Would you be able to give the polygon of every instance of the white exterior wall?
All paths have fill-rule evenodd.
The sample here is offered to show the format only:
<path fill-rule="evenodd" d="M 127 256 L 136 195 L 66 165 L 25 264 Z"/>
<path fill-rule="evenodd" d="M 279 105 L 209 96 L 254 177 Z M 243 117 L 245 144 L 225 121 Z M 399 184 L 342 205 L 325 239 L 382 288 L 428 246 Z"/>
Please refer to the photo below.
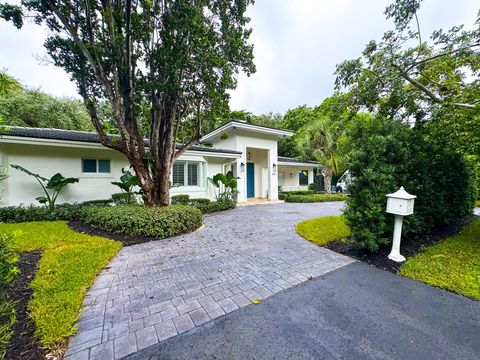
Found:
<path fill-rule="evenodd" d="M 314 181 L 314 167 L 312 166 L 299 165 L 293 166 L 280 165 L 278 170 L 279 174 L 279 185 L 282 191 L 301 190 L 307 190 L 309 186 L 299 186 L 299 171 L 304 170 L 308 170 L 308 184 L 313 183 Z"/>
<path fill-rule="evenodd" d="M 67 185 L 62 191 L 57 199 L 57 203 L 71 203 L 97 199 L 109 199 L 112 193 L 120 192 L 119 188 L 111 184 L 112 181 L 118 181 L 122 168 L 128 164 L 126 158 L 118 152 L 105 148 L 80 148 L 64 146 L 30 145 L 10 143 L 8 144 L 0 144 L 0 149 L 4 155 L 2 167 L 7 170 L 9 176 L 2 184 L 3 189 L 2 196 L 2 205 L 23 205 L 27 206 L 31 204 L 40 205 L 34 198 L 44 195 L 42 188 L 33 177 L 10 167 L 11 164 L 16 164 L 47 178 L 59 172 L 66 177 L 79 177 L 79 183 Z M 82 173 L 82 158 L 105 159 L 110 159 L 110 173 Z"/>
<path fill-rule="evenodd" d="M 56 173 L 60 172 L 64 177 L 79 177 L 79 183 L 67 185 L 62 191 L 57 199 L 57 203 L 71 203 L 110 198 L 112 193 L 117 193 L 121 191 L 118 187 L 111 184 L 112 181 L 119 181 L 121 170 L 129 164 L 125 156 L 117 151 L 109 149 L 97 144 L 75 144 L 48 142 L 48 144 L 40 141 L 31 144 L 17 143 L 0 143 L 0 169 L 6 169 L 9 175 L 7 179 L 0 184 L 0 206 L 39 205 L 35 198 L 43 195 L 43 190 L 34 177 L 28 175 L 18 170 L 11 168 L 9 164 L 16 164 L 42 176 L 49 178 Z M 185 186 L 173 188 L 169 191 L 171 196 L 178 194 L 188 194 L 192 198 L 204 198 L 215 199 L 213 186 L 207 182 L 207 178 L 223 171 L 224 164 L 233 162 L 236 158 L 227 158 L 195 154 L 187 152 L 179 157 L 179 161 L 194 161 L 203 163 L 200 186 Z M 110 173 L 82 173 L 82 158 L 105 159 L 110 159 Z"/>
<path fill-rule="evenodd" d="M 247 163 L 251 162 L 255 163 L 255 197 L 259 198 L 264 197 L 262 190 L 262 183 L 263 169 L 267 168 L 268 179 L 266 180 L 268 184 L 268 198 L 274 200 L 278 200 L 278 171 L 273 172 L 273 164 L 276 164 L 278 170 L 277 144 L 277 136 L 264 134 L 238 129 L 225 132 L 229 137 L 225 139 L 220 139 L 214 143 L 214 146 L 220 148 L 234 150 L 242 152 L 242 157 L 236 160 L 236 169 L 238 178 L 238 201 L 241 202 L 247 201 Z M 250 160 L 246 159 L 249 151 L 251 155 Z M 246 164 L 242 169 L 241 163 Z"/>

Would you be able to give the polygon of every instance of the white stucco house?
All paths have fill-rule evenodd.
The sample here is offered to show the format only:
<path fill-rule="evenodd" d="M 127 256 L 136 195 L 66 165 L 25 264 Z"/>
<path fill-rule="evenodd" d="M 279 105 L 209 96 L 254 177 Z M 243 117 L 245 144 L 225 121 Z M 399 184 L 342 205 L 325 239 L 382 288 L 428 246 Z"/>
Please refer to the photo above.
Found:
<path fill-rule="evenodd" d="M 308 189 L 308 184 L 313 182 L 313 170 L 320 165 L 315 162 L 305 162 L 277 156 L 277 139 L 287 136 L 292 136 L 293 132 L 232 121 L 204 136 L 201 141 L 212 145 L 212 147 L 194 146 L 181 155 L 173 167 L 171 182 L 177 186 L 171 189 L 171 195 L 188 194 L 192 198 L 209 198 L 214 200 L 214 188 L 206 179 L 220 172 L 225 173 L 231 169 L 238 178 L 238 203 L 246 203 L 253 200 L 278 201 L 278 190 Z M 33 177 L 11 168 L 9 164 L 17 164 L 48 178 L 58 172 L 67 177 L 79 177 L 79 183 L 67 186 L 59 196 L 58 203 L 72 203 L 98 199 L 108 199 L 112 193 L 120 192 L 118 188 L 110 183 L 119 180 L 122 168 L 129 166 L 125 155 L 102 146 L 96 133 L 53 129 L 12 127 L 8 131 L 0 136 L 0 168 L 8 172 L 8 178 L 1 185 L 2 206 L 10 206 L 35 204 L 35 197 L 42 195 L 42 190 Z"/>

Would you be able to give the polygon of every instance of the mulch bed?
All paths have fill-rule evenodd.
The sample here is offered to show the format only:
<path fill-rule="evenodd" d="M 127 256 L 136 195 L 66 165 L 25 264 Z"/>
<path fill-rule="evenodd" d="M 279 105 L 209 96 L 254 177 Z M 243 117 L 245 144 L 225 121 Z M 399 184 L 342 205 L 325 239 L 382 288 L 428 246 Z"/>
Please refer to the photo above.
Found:
<path fill-rule="evenodd" d="M 397 263 L 387 258 L 391 250 L 391 244 L 386 246 L 381 246 L 376 253 L 370 253 L 361 251 L 352 244 L 339 241 L 332 241 L 326 245 L 327 248 L 338 253 L 366 262 L 371 265 L 383 270 L 397 274 L 403 263 Z M 400 248 L 402 255 L 408 258 L 422 251 L 424 247 L 430 246 L 439 242 L 448 237 L 458 234 L 468 223 L 472 221 L 473 217 L 468 217 L 458 223 L 437 228 L 432 234 L 412 237 L 413 238 L 402 239 Z"/>
<path fill-rule="evenodd" d="M 75 220 L 71 220 L 68 224 L 69 227 L 76 232 L 94 236 L 99 236 L 122 242 L 123 246 L 130 246 L 143 243 L 159 240 L 159 238 L 155 237 L 150 237 L 140 236 L 136 237 L 132 236 L 119 234 L 115 234 L 95 228 L 91 226 L 80 221 Z"/>
<path fill-rule="evenodd" d="M 41 251 L 22 252 L 18 264 L 20 272 L 7 292 L 8 299 L 16 303 L 16 322 L 13 327 L 13 335 L 7 347 L 5 360 L 31 360 L 44 359 L 45 353 L 41 350 L 40 345 L 34 335 L 35 329 L 35 323 L 29 318 L 27 306 L 33 292 L 29 285 L 34 278 L 37 268 L 38 263 L 41 258 Z"/>

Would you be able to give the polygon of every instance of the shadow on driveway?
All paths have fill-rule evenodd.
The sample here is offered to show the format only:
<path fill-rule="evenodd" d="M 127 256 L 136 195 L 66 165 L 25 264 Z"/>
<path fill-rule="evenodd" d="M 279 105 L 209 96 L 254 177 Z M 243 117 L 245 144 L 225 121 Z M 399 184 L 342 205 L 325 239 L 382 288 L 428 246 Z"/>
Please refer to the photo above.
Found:
<path fill-rule="evenodd" d="M 176 337 L 129 356 L 128 359 L 310 359 L 480 359 L 480 303 L 398 276 L 371 267 L 362 263 L 355 263 L 349 266 L 289 289 L 264 301 L 258 305 L 250 305 Z"/>

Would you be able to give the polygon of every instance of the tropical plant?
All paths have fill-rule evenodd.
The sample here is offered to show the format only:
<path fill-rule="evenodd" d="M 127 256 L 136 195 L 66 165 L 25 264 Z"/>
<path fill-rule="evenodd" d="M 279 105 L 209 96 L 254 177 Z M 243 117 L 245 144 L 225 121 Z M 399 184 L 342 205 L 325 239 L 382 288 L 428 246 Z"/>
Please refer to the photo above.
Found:
<path fill-rule="evenodd" d="M 122 169 L 122 174 L 120 177 L 120 181 L 112 182 L 111 181 L 112 184 L 117 186 L 123 191 L 127 193 L 133 193 L 133 188 L 139 184 L 137 176 L 131 173 L 132 172 L 128 169 Z"/>
<path fill-rule="evenodd" d="M 332 178 L 334 174 L 339 174 L 345 169 L 346 163 L 346 157 L 345 153 L 341 151 L 341 144 L 345 139 L 343 130 L 339 127 L 333 125 L 331 121 L 325 117 L 316 118 L 311 124 L 304 126 L 296 137 L 296 145 L 299 152 L 304 158 L 313 158 L 321 163 L 325 180 L 325 191 L 330 194 L 331 188 Z"/>
<path fill-rule="evenodd" d="M 207 178 L 210 183 L 214 186 L 214 193 L 217 201 L 233 201 L 235 197 L 238 193 L 237 186 L 237 180 L 238 178 L 234 176 L 232 171 L 228 171 L 227 174 L 218 173 L 212 177 Z M 224 191 L 220 192 L 221 185 L 223 185 Z M 219 189 L 218 195 L 215 189 Z"/>
<path fill-rule="evenodd" d="M 38 202 L 45 205 L 52 210 L 55 208 L 55 203 L 62 189 L 68 185 L 74 183 L 78 183 L 80 179 L 71 177 L 70 178 L 66 178 L 58 172 L 49 179 L 48 179 L 38 174 L 32 172 L 19 165 L 11 164 L 14 169 L 21 171 L 35 178 L 41 186 L 46 196 L 40 196 L 35 198 Z"/>
<path fill-rule="evenodd" d="M 76 83 L 102 144 L 124 154 L 132 166 L 139 181 L 144 202 L 147 206 L 167 206 L 169 202 L 169 179 L 175 160 L 201 138 L 205 124 L 228 111 L 229 90 L 236 88 L 238 73 L 244 71 L 248 76 L 255 71 L 253 60 L 253 46 L 248 42 L 251 32 L 246 11 L 252 0 L 146 1 L 80 1 L 62 0 L 56 1 L 30 0 L 17 5 L 6 4 L 0 5 L 0 16 L 18 28 L 23 27 L 24 19 L 35 18 L 35 23 L 46 26 L 49 31 L 44 44 L 55 65 L 65 70 Z M 98 114 L 98 105 L 105 101 L 111 105 L 112 124 L 119 131 L 116 138 L 109 137 Z M 176 142 L 180 132 L 184 141 L 177 149 Z M 144 127 L 145 101 L 149 124 Z M 149 147 L 145 146 L 144 137 L 149 137 Z"/>

